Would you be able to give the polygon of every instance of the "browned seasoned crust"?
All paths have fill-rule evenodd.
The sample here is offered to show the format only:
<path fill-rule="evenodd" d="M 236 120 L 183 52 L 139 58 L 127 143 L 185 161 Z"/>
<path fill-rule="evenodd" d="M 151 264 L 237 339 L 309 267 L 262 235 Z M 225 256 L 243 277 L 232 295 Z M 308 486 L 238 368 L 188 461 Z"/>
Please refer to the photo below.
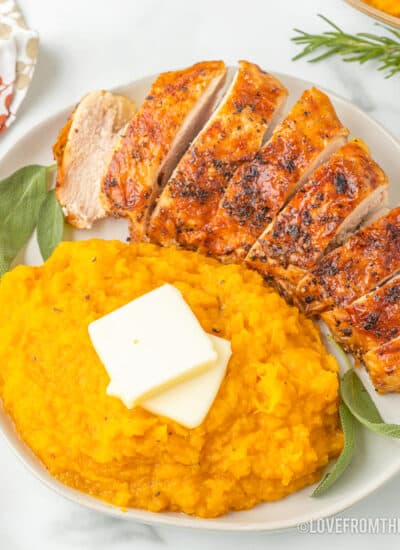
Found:
<path fill-rule="evenodd" d="M 231 180 L 222 198 L 216 215 L 210 222 L 206 244 L 207 253 L 227 261 L 240 261 L 244 259 L 256 239 L 273 219 L 296 188 L 320 159 L 324 160 L 324 151 L 329 148 L 332 153 L 333 142 L 337 143 L 336 149 L 344 143 L 349 131 L 341 123 L 329 98 L 322 92 L 312 87 L 303 93 L 290 112 L 278 126 L 271 139 L 257 154 L 255 158 L 238 169 Z"/>
<path fill-rule="evenodd" d="M 378 393 L 400 392 L 400 339 L 397 339 L 367 352 L 363 357 L 363 361 L 367 369 L 373 383 Z"/>
<path fill-rule="evenodd" d="M 400 207 L 397 207 L 368 226 L 358 231 L 343 245 L 322 258 L 305 278 L 300 283 L 297 292 L 298 298 L 306 314 L 315 314 L 335 306 L 343 306 L 349 304 L 384 281 L 393 274 L 400 270 Z"/>
<path fill-rule="evenodd" d="M 127 128 L 114 153 L 103 181 L 104 199 L 112 213 L 117 216 L 124 216 L 130 219 L 132 240 L 144 240 L 149 212 L 160 189 L 158 185 L 163 179 L 163 175 L 159 173 L 160 168 L 170 152 L 175 139 L 186 118 L 200 99 L 214 79 L 223 77 L 226 72 L 225 64 L 221 61 L 204 61 L 182 70 L 162 73 L 154 82 L 144 102 Z"/>
<path fill-rule="evenodd" d="M 384 285 L 346 306 L 335 308 L 321 314 L 322 318 L 333 332 L 335 339 L 342 343 L 345 347 L 357 353 L 362 354 L 394 339 L 400 337 L 400 278 L 395 277 Z"/>
<path fill-rule="evenodd" d="M 62 185 L 64 180 L 63 157 L 69 134 L 76 110 L 78 106 L 77 104 L 68 119 L 66 123 L 60 131 L 58 135 L 57 139 L 52 148 L 54 158 L 57 164 L 56 185 L 56 192 L 58 195 L 58 190 Z M 74 220 L 70 218 L 70 222 L 74 223 Z"/>
<path fill-rule="evenodd" d="M 190 248 L 197 248 L 202 246 L 207 235 L 205 227 L 217 210 L 220 199 L 231 176 L 242 163 L 253 158 L 261 145 L 265 131 L 274 114 L 286 98 L 287 91 L 276 78 L 261 70 L 257 65 L 241 60 L 236 77 L 223 102 L 215 114 L 184 156 L 160 197 L 150 223 L 148 235 L 152 241 L 165 245 L 177 244 Z"/>
<path fill-rule="evenodd" d="M 249 266 L 254 268 L 266 277 L 272 278 L 286 292 L 293 296 L 300 281 L 335 240 L 342 225 L 349 216 L 372 195 L 375 190 L 386 190 L 387 184 L 386 175 L 370 156 L 368 148 L 359 140 L 353 140 L 337 151 L 328 161 L 315 171 L 308 182 L 298 191 L 287 205 L 279 214 L 269 228 L 258 240 L 249 253 L 246 259 Z"/>
<path fill-rule="evenodd" d="M 57 139 L 53 146 L 53 152 L 54 158 L 59 166 L 61 166 L 65 147 L 67 142 L 68 136 L 77 107 L 76 105 L 66 123 L 60 131 L 58 135 Z"/>
<path fill-rule="evenodd" d="M 348 305 L 340 307 L 324 312 L 321 316 L 332 332 L 336 341 L 340 342 L 345 349 L 355 354 L 365 363 L 375 387 L 381 393 L 400 391 L 400 277 L 395 277 L 382 286 Z"/>

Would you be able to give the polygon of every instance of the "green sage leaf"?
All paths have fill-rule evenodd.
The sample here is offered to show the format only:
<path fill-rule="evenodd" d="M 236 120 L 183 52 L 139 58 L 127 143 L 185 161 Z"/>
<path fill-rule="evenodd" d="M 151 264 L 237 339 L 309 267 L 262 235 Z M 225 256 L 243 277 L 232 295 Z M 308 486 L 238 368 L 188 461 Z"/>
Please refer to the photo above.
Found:
<path fill-rule="evenodd" d="M 341 383 L 341 396 L 354 417 L 367 428 L 379 434 L 395 438 L 400 438 L 400 425 L 385 423 L 374 403 L 361 381 L 353 369 L 350 369 L 343 377 Z"/>
<path fill-rule="evenodd" d="M 63 237 L 64 229 L 64 216 L 60 205 L 56 197 L 54 190 L 49 190 L 40 209 L 37 230 L 37 238 L 40 250 L 43 260 L 47 260 L 50 256 Z"/>
<path fill-rule="evenodd" d="M 21 249 L 25 246 L 32 234 L 38 222 L 39 211 L 47 191 L 47 168 L 39 165 L 31 165 L 20 169 L 10 176 L 0 181 L 0 276 L 8 271 L 13 261 Z"/>
<path fill-rule="evenodd" d="M 313 497 L 317 497 L 323 494 L 339 479 L 350 463 L 353 457 L 355 448 L 355 421 L 350 411 L 344 402 L 341 402 L 339 409 L 339 413 L 344 436 L 344 446 L 342 451 L 332 469 L 329 473 L 326 474 L 312 494 Z"/>

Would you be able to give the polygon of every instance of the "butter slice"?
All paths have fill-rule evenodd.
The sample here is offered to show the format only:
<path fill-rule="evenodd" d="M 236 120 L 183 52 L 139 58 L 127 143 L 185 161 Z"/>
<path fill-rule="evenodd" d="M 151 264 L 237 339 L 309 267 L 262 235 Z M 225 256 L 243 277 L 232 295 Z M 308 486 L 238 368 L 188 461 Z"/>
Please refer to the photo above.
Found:
<path fill-rule="evenodd" d="M 205 418 L 217 394 L 222 381 L 225 375 L 228 363 L 231 356 L 231 345 L 229 341 L 213 335 L 208 335 L 211 340 L 218 355 L 215 365 L 209 370 L 160 393 L 142 402 L 141 406 L 147 410 L 155 414 L 167 417 L 175 421 L 188 428 L 194 428 L 201 424 Z"/>
<path fill-rule="evenodd" d="M 111 379 L 107 393 L 120 398 L 129 409 L 158 393 L 208 370 L 215 364 L 217 353 L 210 338 L 205 332 L 178 289 L 171 285 L 166 284 L 138 298 L 105 316 L 91 323 L 88 328 L 92 342 Z"/>

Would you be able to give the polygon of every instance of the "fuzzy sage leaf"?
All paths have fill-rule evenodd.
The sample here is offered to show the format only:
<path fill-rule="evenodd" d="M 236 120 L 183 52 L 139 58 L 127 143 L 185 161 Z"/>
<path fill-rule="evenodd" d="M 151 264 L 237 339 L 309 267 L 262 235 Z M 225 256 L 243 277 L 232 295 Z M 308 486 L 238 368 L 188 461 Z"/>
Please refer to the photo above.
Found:
<path fill-rule="evenodd" d="M 340 390 L 342 401 L 340 405 L 339 410 L 342 428 L 344 433 L 345 443 L 343 450 L 333 468 L 321 481 L 311 496 L 319 496 L 325 493 L 336 481 L 342 474 L 350 463 L 354 453 L 355 447 L 355 433 L 357 421 L 363 425 L 368 429 L 382 435 L 395 438 L 400 438 L 400 425 L 385 423 L 373 401 L 354 370 L 347 355 L 341 346 L 330 337 L 330 339 L 341 354 L 348 367 L 347 371 L 342 378 L 340 384 Z"/>
<path fill-rule="evenodd" d="M 47 176 L 48 172 L 46 167 L 37 165 L 31 165 L 20 169 L 10 176 L 0 181 L 0 276 L 6 272 L 19 252 L 26 244 L 33 232 L 38 222 L 39 212 L 47 191 Z"/>
<path fill-rule="evenodd" d="M 323 494 L 334 484 L 347 468 L 353 458 L 355 447 L 355 436 L 356 424 L 353 416 L 344 402 L 342 401 L 339 407 L 339 413 L 344 436 L 344 446 L 342 451 L 331 471 L 324 476 L 312 494 L 313 497 L 317 497 Z"/>
<path fill-rule="evenodd" d="M 394 438 L 400 438 L 400 425 L 385 423 L 370 396 L 357 375 L 353 369 L 346 372 L 341 383 L 341 396 L 354 417 L 367 428 L 379 434 Z"/>
<path fill-rule="evenodd" d="M 37 230 L 37 238 L 40 250 L 43 260 L 47 260 L 63 237 L 64 227 L 64 216 L 55 194 L 54 190 L 48 191 L 40 209 Z"/>

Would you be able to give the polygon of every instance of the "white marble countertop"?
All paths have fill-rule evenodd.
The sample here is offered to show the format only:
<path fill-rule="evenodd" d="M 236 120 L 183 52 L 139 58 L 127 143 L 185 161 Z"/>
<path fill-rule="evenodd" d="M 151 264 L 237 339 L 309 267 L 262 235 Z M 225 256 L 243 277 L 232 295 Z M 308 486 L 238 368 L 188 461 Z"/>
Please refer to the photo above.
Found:
<path fill-rule="evenodd" d="M 41 48 L 36 74 L 27 98 L 13 126 L 0 140 L 0 157 L 33 125 L 60 108 L 75 101 L 87 91 L 100 87 L 106 88 L 159 71 L 186 65 L 201 59 L 222 58 L 231 63 L 242 57 L 258 62 L 266 69 L 289 73 L 315 82 L 353 101 L 377 119 L 400 139 L 400 76 L 387 81 L 374 70 L 374 63 L 363 66 L 347 65 L 334 58 L 317 65 L 290 61 L 296 50 L 289 40 L 293 27 L 316 31 L 324 26 L 315 15 L 320 11 L 351 32 L 372 30 L 374 25 L 368 18 L 351 9 L 340 0 L 246 0 L 204 0 L 197 2 L 186 0 L 104 0 L 88 1 L 20 0 L 21 7 L 30 25 L 40 32 Z M 33 479 L 13 455 L 4 442 L 0 439 L 0 550 L 111 550 L 173 548 L 261 549 L 273 545 L 282 545 L 286 548 L 335 548 L 339 542 L 344 550 L 359 545 L 366 549 L 379 545 L 383 548 L 395 548 L 397 535 L 300 534 L 295 531 L 276 534 L 240 534 L 193 532 L 174 529 L 149 527 L 105 517 L 65 501 Z M 374 494 L 344 513 L 344 517 L 392 517 L 400 514 L 400 475 Z"/>

